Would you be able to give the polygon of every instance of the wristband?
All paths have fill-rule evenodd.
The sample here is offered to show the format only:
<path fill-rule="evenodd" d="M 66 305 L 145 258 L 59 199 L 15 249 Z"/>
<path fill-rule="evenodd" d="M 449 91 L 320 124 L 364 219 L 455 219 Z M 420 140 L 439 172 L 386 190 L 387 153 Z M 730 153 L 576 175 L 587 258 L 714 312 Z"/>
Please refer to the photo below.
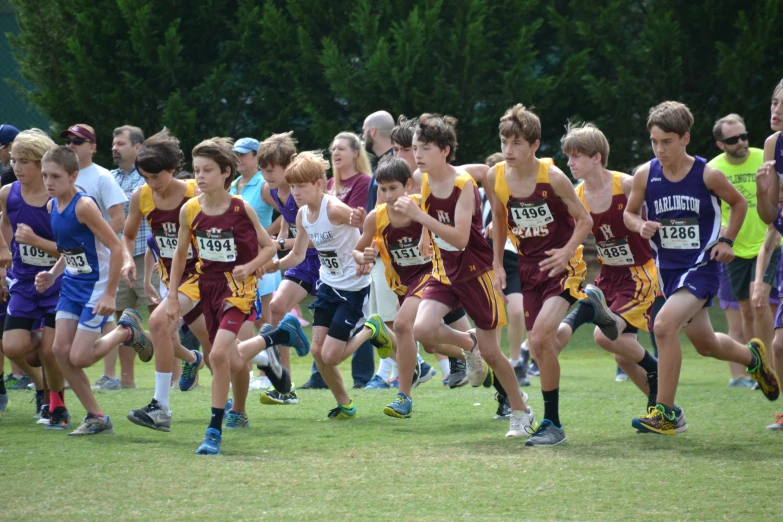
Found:
<path fill-rule="evenodd" d="M 719 237 L 717 241 L 719 243 L 725 243 L 732 247 L 734 246 L 734 240 L 729 239 L 725 237 Z"/>

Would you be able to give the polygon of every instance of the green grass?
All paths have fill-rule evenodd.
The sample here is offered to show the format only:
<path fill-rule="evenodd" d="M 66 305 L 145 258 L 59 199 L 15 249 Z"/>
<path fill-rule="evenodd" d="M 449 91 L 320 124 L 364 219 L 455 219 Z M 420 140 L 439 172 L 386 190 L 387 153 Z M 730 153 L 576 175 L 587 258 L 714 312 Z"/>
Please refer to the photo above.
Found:
<path fill-rule="evenodd" d="M 2 519 L 36 519 L 54 515 L 59 519 L 302 520 L 637 520 L 763 520 L 776 518 L 782 461 L 780 435 L 764 430 L 776 408 L 755 391 L 727 389 L 728 365 L 696 356 L 687 345 L 678 401 L 686 410 L 690 431 L 678 437 L 639 435 L 630 427 L 631 418 L 642 412 L 646 401 L 631 383 L 615 384 L 613 358 L 592 345 L 585 327 L 562 356 L 561 415 L 569 442 L 556 448 L 525 448 L 522 440 L 505 440 L 506 423 L 492 420 L 496 405 L 489 390 L 479 388 L 443 389 L 439 376 L 414 391 L 414 417 L 405 421 L 384 416 L 381 408 L 393 399 L 393 391 L 356 391 L 351 394 L 359 408 L 359 417 L 351 421 L 319 422 L 334 404 L 329 391 L 301 391 L 299 406 L 261 406 L 254 391 L 248 401 L 251 429 L 224 433 L 223 454 L 213 458 L 193 455 L 209 419 L 209 372 L 201 373 L 201 386 L 189 393 L 172 392 L 173 431 L 167 434 L 138 427 L 124 419 L 128 410 L 146 405 L 154 390 L 153 366 L 137 363 L 137 390 L 99 393 L 99 403 L 112 417 L 117 435 L 73 439 L 33 424 L 32 392 L 10 392 L 9 410 L 0 418 L 0 464 L 3 492 Z M 310 358 L 295 360 L 294 381 L 303 383 L 309 371 Z M 532 379 L 531 407 L 543 413 L 537 379 Z M 75 417 L 85 414 L 70 391 L 67 400 Z M 99 364 L 89 371 L 92 381 L 100 375 Z"/>

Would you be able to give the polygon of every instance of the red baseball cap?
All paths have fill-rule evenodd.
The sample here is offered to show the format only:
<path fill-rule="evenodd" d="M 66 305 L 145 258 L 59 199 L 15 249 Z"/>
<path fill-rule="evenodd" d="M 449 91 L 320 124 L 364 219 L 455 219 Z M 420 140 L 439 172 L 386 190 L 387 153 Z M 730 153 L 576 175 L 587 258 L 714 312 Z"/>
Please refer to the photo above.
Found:
<path fill-rule="evenodd" d="M 84 124 L 79 123 L 71 126 L 65 130 L 60 133 L 60 137 L 66 137 L 69 133 L 89 141 L 96 144 L 95 131 L 91 126 Z"/>

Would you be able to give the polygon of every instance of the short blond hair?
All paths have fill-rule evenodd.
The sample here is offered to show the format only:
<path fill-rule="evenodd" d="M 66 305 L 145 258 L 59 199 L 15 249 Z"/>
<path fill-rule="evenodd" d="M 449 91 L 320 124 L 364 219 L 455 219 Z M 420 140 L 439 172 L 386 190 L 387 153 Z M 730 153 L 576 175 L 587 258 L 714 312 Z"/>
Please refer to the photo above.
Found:
<path fill-rule="evenodd" d="M 494 166 L 498 163 L 504 161 L 503 153 L 497 152 L 488 156 L 485 160 L 485 164 L 490 168 Z"/>
<path fill-rule="evenodd" d="M 285 179 L 288 184 L 316 183 L 318 180 L 325 181 L 325 176 L 331 164 L 323 156 L 322 151 L 304 151 L 295 155 L 285 171 Z"/>
<path fill-rule="evenodd" d="M 679 102 L 673 101 L 666 101 L 650 109 L 647 124 L 648 132 L 653 126 L 657 127 L 666 133 L 675 133 L 681 137 L 689 133 L 694 121 L 693 115 L 687 106 Z"/>
<path fill-rule="evenodd" d="M 20 132 L 12 143 L 12 154 L 16 160 L 31 161 L 40 163 L 45 154 L 51 150 L 55 149 L 57 146 L 51 138 L 46 133 L 39 129 L 35 128 Z"/>
<path fill-rule="evenodd" d="M 597 154 L 601 154 L 601 162 L 603 167 L 607 166 L 610 147 L 607 139 L 601 130 L 591 123 L 580 123 L 576 124 L 569 122 L 566 128 L 566 133 L 561 139 L 561 148 L 564 154 L 568 155 L 576 153 L 580 153 L 592 158 Z"/>
<path fill-rule="evenodd" d="M 499 129 L 500 135 L 506 138 L 520 137 L 531 144 L 541 139 L 541 123 L 539 117 L 533 112 L 520 103 L 513 106 L 500 118 Z"/>

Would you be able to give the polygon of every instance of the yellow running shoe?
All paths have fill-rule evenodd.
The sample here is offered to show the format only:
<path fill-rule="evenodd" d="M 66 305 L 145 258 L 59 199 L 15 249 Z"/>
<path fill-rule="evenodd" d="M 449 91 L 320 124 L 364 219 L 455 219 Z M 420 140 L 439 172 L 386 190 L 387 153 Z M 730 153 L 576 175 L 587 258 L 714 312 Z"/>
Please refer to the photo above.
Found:
<path fill-rule="evenodd" d="M 763 342 L 757 338 L 753 338 L 748 344 L 749 350 L 754 354 L 758 361 L 758 363 L 755 368 L 748 368 L 748 371 L 752 378 L 758 382 L 766 398 L 771 401 L 776 400 L 780 394 L 780 383 L 777 375 L 773 369 L 769 366 L 767 357 L 766 348 Z"/>
<path fill-rule="evenodd" d="M 675 422 L 676 415 L 673 411 L 670 418 L 667 416 L 662 405 L 648 407 L 648 413 L 632 420 L 632 426 L 641 432 L 654 433 L 665 435 L 676 435 Z"/>

